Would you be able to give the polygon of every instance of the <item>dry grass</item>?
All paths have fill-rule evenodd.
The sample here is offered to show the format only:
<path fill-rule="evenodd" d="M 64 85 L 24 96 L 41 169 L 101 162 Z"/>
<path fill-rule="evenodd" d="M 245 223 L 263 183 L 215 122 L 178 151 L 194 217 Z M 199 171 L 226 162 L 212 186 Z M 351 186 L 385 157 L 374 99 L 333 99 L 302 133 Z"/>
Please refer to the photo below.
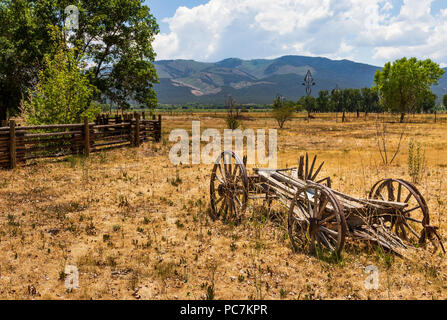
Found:
<path fill-rule="evenodd" d="M 191 120 L 202 120 L 202 129 L 213 127 L 224 129 L 224 120 L 211 114 L 165 116 L 163 124 L 164 142 L 159 144 L 146 143 L 139 148 L 122 149 L 94 155 L 87 159 L 79 158 L 57 161 L 42 161 L 11 171 L 0 171 L 0 299 L 202 299 L 214 297 L 218 299 L 443 299 L 447 297 L 447 264 L 443 255 L 424 252 L 415 259 L 405 259 L 381 254 L 372 249 L 348 245 L 341 261 L 322 261 L 303 253 L 293 254 L 289 241 L 285 237 L 284 226 L 251 218 L 259 212 L 257 204 L 251 201 L 242 225 L 234 226 L 211 221 L 207 216 L 211 166 L 173 166 L 168 159 L 170 143 L 166 140 L 172 128 L 191 128 Z M 279 167 L 295 166 L 300 153 L 317 153 L 326 163 L 320 176 L 332 176 L 333 188 L 363 198 L 377 180 L 387 177 L 407 177 L 408 140 L 412 137 L 426 149 L 427 170 L 419 186 L 429 205 L 433 224 L 441 226 L 441 234 L 445 235 L 447 224 L 445 211 L 447 162 L 447 131 L 445 122 L 425 123 L 414 118 L 399 154 L 392 166 L 384 167 L 377 152 L 374 117 L 355 119 L 343 124 L 327 116 L 307 122 L 298 118 L 286 123 L 285 129 L 278 131 Z M 80 271 L 79 289 L 66 293 L 62 273 L 68 264 L 76 265 Z M 372 263 L 380 269 L 380 286 L 378 290 L 366 290 L 364 268 Z M 259 118 L 243 121 L 243 128 L 275 128 L 277 123 L 260 113 Z M 397 146 L 401 124 L 389 124 L 391 146 Z"/>

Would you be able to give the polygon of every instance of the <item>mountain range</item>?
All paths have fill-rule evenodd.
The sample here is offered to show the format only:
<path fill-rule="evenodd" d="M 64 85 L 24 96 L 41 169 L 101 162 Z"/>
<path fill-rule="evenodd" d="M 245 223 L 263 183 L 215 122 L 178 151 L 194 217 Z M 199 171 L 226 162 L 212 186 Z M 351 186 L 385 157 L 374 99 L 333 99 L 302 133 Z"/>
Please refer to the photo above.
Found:
<path fill-rule="evenodd" d="M 233 58 L 226 59 L 215 63 L 198 62 L 193 60 L 162 60 L 154 62 L 161 83 L 155 85 L 159 102 L 163 104 L 184 104 L 189 103 L 224 104 L 226 95 L 231 95 L 239 104 L 270 104 L 276 95 L 280 94 L 290 100 L 297 100 L 305 94 L 305 88 L 302 84 L 307 71 L 311 71 L 315 84 L 312 88 L 312 95 L 317 96 L 319 90 L 332 90 L 337 86 L 341 88 L 359 88 L 372 86 L 375 73 L 380 67 L 355 62 L 348 60 L 332 60 L 320 57 L 292 56 L 284 56 L 276 59 L 266 59 L 244 60 Z M 432 88 L 435 93 L 440 98 L 447 93 L 447 71 L 438 85 Z"/>

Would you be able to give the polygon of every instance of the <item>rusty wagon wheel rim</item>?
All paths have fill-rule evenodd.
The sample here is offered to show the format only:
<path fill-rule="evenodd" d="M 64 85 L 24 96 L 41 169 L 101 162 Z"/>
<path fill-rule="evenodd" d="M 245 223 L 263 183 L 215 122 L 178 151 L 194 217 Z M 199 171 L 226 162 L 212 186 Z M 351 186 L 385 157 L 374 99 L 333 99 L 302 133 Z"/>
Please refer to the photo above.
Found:
<path fill-rule="evenodd" d="M 429 214 L 429 210 L 424 198 L 414 185 L 402 179 L 385 179 L 376 183 L 372 188 L 369 197 L 375 199 L 386 201 L 402 202 L 409 204 L 403 210 L 396 210 L 394 215 L 386 217 L 390 228 L 401 239 L 414 244 L 423 245 L 426 239 L 425 232 L 430 223 Z"/>
<path fill-rule="evenodd" d="M 339 255 L 343 249 L 347 231 L 347 226 L 342 205 L 331 190 L 325 186 L 311 183 L 297 191 L 289 207 L 288 222 L 288 228 L 289 236 L 294 252 L 307 247 L 310 253 L 315 253 L 315 249 L 323 247 L 336 254 Z"/>
<path fill-rule="evenodd" d="M 224 151 L 216 160 L 212 172 L 210 184 L 210 202 L 211 206 L 210 215 L 213 220 L 221 218 L 224 221 L 239 221 L 246 209 L 248 197 L 248 180 L 245 166 L 237 154 L 231 151 Z"/>

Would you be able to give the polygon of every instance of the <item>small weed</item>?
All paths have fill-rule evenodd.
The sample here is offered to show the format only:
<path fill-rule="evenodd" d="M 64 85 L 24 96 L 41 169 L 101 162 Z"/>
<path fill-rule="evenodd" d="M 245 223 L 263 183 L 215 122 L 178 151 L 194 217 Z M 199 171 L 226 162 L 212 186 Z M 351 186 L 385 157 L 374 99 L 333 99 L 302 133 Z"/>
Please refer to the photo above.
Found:
<path fill-rule="evenodd" d="M 287 295 L 287 291 L 283 288 L 281 288 L 280 291 L 280 297 L 281 299 L 285 299 Z"/>

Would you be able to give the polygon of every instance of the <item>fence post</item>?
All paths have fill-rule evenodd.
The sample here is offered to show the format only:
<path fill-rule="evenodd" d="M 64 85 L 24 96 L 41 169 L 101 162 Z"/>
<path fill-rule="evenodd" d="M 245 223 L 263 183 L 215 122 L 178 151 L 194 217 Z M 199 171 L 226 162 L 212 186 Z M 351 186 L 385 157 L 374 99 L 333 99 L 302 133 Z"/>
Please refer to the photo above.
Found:
<path fill-rule="evenodd" d="M 17 164 L 16 143 L 16 125 L 14 120 L 11 120 L 10 123 L 9 151 L 10 157 L 10 168 L 12 169 L 16 168 Z"/>
<path fill-rule="evenodd" d="M 90 153 L 90 135 L 89 122 L 88 117 L 84 117 L 84 126 L 83 130 L 84 136 L 84 155 L 88 157 Z"/>
<path fill-rule="evenodd" d="M 161 139 L 161 121 L 162 117 L 160 113 L 158 116 L 158 128 L 157 137 L 157 141 L 158 143 Z"/>
<path fill-rule="evenodd" d="M 135 133 L 134 142 L 134 146 L 138 147 L 140 144 L 140 114 L 136 113 L 135 116 Z"/>

